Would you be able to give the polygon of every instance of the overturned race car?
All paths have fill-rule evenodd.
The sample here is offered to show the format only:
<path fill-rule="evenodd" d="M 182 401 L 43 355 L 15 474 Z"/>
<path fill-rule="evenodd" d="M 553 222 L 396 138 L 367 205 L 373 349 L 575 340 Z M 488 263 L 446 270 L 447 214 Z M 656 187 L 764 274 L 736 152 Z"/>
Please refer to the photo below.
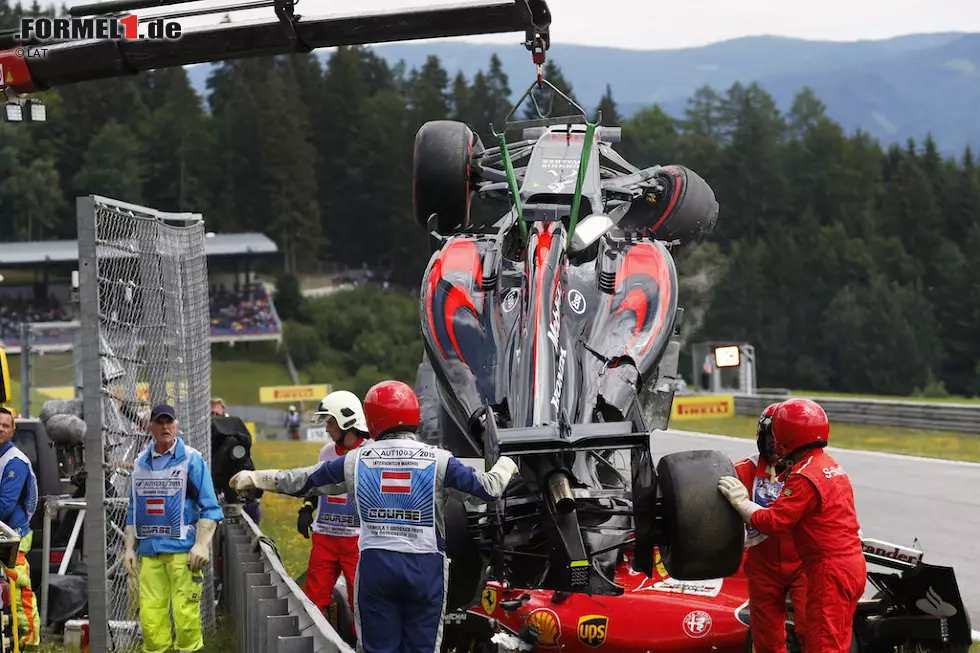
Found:
<path fill-rule="evenodd" d="M 416 221 L 429 228 L 434 250 L 421 284 L 420 319 L 426 353 L 415 384 L 423 407 L 422 439 L 451 450 L 457 457 L 481 459 L 490 467 L 501 454 L 514 458 L 521 471 L 500 500 L 483 509 L 451 502 L 446 512 L 447 552 L 452 561 L 448 609 L 478 606 L 488 580 L 515 587 L 610 597 L 625 595 L 617 570 L 627 544 L 631 547 L 630 568 L 648 578 L 655 576 L 654 554 L 658 546 L 666 569 L 675 580 L 699 580 L 729 577 L 740 568 L 745 534 L 740 519 L 717 490 L 718 477 L 733 474 L 733 463 L 719 451 L 689 451 L 664 456 L 655 467 L 650 448 L 651 433 L 667 427 L 677 365 L 682 309 L 678 306 L 677 275 L 670 248 L 697 241 L 714 227 L 719 207 L 708 184 L 694 172 L 677 165 L 637 169 L 612 149 L 621 130 L 590 123 L 584 111 L 547 81 L 532 83 L 509 117 L 538 85 L 580 110 L 577 115 L 504 123 L 505 132 L 522 133 L 522 140 L 510 144 L 498 133 L 499 146 L 486 149 L 480 138 L 461 122 L 437 121 L 424 124 L 416 137 L 414 161 L 414 206 Z M 480 227 L 469 224 L 473 195 L 506 202 L 510 209 L 495 223 Z"/>

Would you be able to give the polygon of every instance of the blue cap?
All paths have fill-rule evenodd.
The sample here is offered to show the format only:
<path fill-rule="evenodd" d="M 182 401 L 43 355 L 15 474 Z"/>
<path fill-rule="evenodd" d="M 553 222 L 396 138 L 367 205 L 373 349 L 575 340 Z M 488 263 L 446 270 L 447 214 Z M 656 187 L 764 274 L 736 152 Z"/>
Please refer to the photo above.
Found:
<path fill-rule="evenodd" d="M 166 416 L 173 420 L 176 420 L 176 415 L 174 409 L 171 405 L 165 403 L 163 404 L 159 404 L 153 407 L 151 412 L 150 421 L 153 422 L 161 417 Z"/>

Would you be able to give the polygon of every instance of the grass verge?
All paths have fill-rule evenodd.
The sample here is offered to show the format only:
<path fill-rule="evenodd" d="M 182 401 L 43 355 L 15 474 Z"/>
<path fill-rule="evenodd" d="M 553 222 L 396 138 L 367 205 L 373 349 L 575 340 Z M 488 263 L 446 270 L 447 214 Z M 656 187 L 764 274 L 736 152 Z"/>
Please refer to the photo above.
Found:
<path fill-rule="evenodd" d="M 920 431 L 916 430 L 834 423 L 831 428 L 831 445 L 835 447 L 876 451 L 942 459 L 980 462 L 980 436 L 965 434 Z M 733 418 L 673 421 L 670 426 L 675 429 L 724 435 L 755 440 L 757 419 L 753 417 L 737 416 Z"/>
<path fill-rule="evenodd" d="M 261 499 L 261 512 L 260 529 L 275 541 L 285 566 L 291 577 L 295 579 L 306 570 L 311 546 L 311 541 L 302 537 L 296 529 L 297 513 L 301 506 L 301 500 L 293 497 L 266 492 Z M 315 464 L 321 444 L 317 443 L 298 441 L 272 440 L 256 440 L 252 449 L 252 459 L 257 469 L 287 469 Z"/>
<path fill-rule="evenodd" d="M 239 405 L 244 406 L 259 405 L 259 388 L 263 386 L 294 385 L 286 367 L 283 363 L 263 362 L 256 363 L 245 360 L 212 360 L 211 395 L 223 398 L 227 405 Z"/>
<path fill-rule="evenodd" d="M 277 362 L 253 362 L 246 360 L 213 360 L 211 364 L 211 396 L 221 396 L 228 405 L 259 405 L 259 388 L 263 386 L 293 385 L 285 364 Z M 37 387 L 54 386 L 70 386 L 74 384 L 71 354 L 48 354 L 35 361 L 36 376 L 33 386 Z M 21 413 L 20 355 L 8 356 L 10 365 L 12 401 L 8 403 Z M 36 416 L 44 402 L 52 398 L 34 389 L 31 398 L 32 413 Z"/>

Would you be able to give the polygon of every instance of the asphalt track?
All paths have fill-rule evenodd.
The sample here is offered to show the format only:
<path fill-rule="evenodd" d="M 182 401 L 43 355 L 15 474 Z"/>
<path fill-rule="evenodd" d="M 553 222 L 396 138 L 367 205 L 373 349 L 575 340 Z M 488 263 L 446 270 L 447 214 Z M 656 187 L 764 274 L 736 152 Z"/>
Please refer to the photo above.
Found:
<path fill-rule="evenodd" d="M 859 519 L 865 537 L 918 548 L 924 552 L 923 561 L 952 567 L 974 629 L 980 628 L 980 554 L 977 547 L 980 536 L 980 464 L 828 447 L 827 451 L 845 468 L 854 488 Z M 736 460 L 755 453 L 755 440 L 672 430 L 653 433 L 651 447 L 656 456 L 687 450 L 715 449 Z"/>

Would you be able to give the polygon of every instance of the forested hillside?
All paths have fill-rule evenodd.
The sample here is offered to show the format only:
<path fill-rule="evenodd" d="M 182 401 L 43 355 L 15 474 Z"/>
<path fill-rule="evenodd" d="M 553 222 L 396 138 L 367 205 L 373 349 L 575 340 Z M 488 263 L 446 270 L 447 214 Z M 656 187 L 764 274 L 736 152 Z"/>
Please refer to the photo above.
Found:
<path fill-rule="evenodd" d="M 825 115 L 820 99 L 802 88 L 790 112 L 781 116 L 771 97 L 755 85 L 734 85 L 726 89 L 698 89 L 682 121 L 674 121 L 656 107 L 643 108 L 624 124 L 624 142 L 618 148 L 637 165 L 679 162 L 698 170 L 714 187 L 722 208 L 717 230 L 702 248 L 682 255 L 689 287 L 708 294 L 701 303 L 689 292 L 681 302 L 707 309 L 700 329 L 686 338 L 736 339 L 753 343 L 759 356 L 759 385 L 902 394 L 917 390 L 980 395 L 980 173 L 968 149 L 956 161 L 940 158 L 932 141 L 884 149 L 864 134 L 847 135 Z M 466 120 L 488 140 L 488 125 L 503 121 L 512 84 L 495 59 L 471 81 L 450 75 L 434 57 L 419 69 L 392 68 L 370 51 L 343 47 L 322 68 L 316 55 L 226 62 L 212 72 L 209 114 L 181 69 L 67 87 L 41 96 L 49 108 L 48 123 L 0 124 L 0 224 L 9 239 L 74 238 L 74 196 L 95 193 L 165 209 L 202 211 L 213 231 L 263 230 L 284 249 L 289 270 L 301 272 L 319 260 L 395 268 L 405 287 L 416 287 L 429 252 L 425 236 L 411 219 L 411 174 L 413 134 L 424 121 L 448 117 Z M 604 124 L 617 123 L 615 100 L 608 93 L 602 103 Z M 574 95 L 553 63 L 547 77 Z"/>

